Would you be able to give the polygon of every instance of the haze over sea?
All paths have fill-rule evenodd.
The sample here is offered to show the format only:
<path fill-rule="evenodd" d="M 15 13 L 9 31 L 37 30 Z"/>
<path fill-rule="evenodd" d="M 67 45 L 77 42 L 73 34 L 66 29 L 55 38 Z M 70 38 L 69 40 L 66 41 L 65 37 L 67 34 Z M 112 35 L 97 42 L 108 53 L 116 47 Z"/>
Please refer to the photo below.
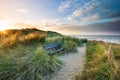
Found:
<path fill-rule="evenodd" d="M 120 35 L 72 35 L 72 37 L 75 37 L 83 39 L 94 40 L 107 42 L 112 43 L 116 43 L 120 44 Z"/>

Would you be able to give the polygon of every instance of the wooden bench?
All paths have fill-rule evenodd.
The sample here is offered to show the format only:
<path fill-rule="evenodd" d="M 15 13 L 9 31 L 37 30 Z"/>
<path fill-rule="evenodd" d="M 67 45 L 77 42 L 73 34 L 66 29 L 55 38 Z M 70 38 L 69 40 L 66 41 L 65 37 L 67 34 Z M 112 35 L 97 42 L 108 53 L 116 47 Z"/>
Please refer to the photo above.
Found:
<path fill-rule="evenodd" d="M 48 52 L 50 54 L 55 54 L 63 50 L 62 45 L 61 47 L 61 43 L 56 43 L 52 44 L 44 45 L 44 47 Z"/>

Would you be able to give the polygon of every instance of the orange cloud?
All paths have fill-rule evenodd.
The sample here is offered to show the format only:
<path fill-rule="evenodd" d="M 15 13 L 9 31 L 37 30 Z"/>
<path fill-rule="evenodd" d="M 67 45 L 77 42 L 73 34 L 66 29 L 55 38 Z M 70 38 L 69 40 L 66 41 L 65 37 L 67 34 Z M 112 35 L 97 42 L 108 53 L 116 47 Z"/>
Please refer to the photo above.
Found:
<path fill-rule="evenodd" d="M 0 17 L 0 20 L 5 20 L 7 18 L 3 17 Z"/>
<path fill-rule="evenodd" d="M 39 28 L 41 26 L 32 24 L 24 23 L 17 23 L 12 25 L 18 27 L 23 28 Z"/>

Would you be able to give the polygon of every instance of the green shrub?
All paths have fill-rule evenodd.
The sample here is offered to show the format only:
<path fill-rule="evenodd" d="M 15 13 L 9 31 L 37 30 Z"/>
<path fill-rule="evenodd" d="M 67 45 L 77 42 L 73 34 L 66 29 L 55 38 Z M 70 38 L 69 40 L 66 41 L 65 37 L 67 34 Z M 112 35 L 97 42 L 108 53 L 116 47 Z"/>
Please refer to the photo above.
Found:
<path fill-rule="evenodd" d="M 77 46 L 82 46 L 83 44 L 82 40 L 81 39 L 70 37 L 64 36 L 62 37 L 55 37 L 49 38 L 51 37 L 47 38 L 46 39 L 46 44 L 49 44 L 58 42 L 62 43 L 62 47 L 64 48 L 64 53 L 74 52 L 77 51 Z"/>
<path fill-rule="evenodd" d="M 118 55 L 116 55 L 120 53 L 118 53 L 119 47 L 117 46 L 116 48 L 116 45 L 112 45 L 113 54 L 117 54 L 113 56 L 115 56 L 115 58 L 116 59 L 112 58 L 109 60 L 108 61 L 106 52 L 108 51 L 108 46 L 109 44 L 102 43 L 101 45 L 101 42 L 94 41 L 90 41 L 88 42 L 87 43 L 87 49 L 86 58 L 87 58 L 85 66 L 83 71 L 76 75 L 75 74 L 74 80 L 119 80 L 120 78 L 120 64 L 119 64 L 120 62 L 118 58 Z"/>
<path fill-rule="evenodd" d="M 45 39 L 45 43 L 48 44 L 59 42 L 62 42 L 63 40 L 63 38 L 61 37 L 50 37 L 52 38 L 49 37 Z"/>
<path fill-rule="evenodd" d="M 113 72 L 114 68 L 114 65 L 110 62 L 106 63 L 104 63 L 99 66 L 98 65 L 98 69 L 95 75 L 95 80 L 114 80 L 114 70 Z"/>
<path fill-rule="evenodd" d="M 47 54 L 47 51 L 46 51 L 42 48 L 44 43 L 45 43 L 45 37 L 46 35 L 44 31 L 42 31 L 34 29 L 23 29 L 21 30 L 12 30 L 6 31 L 6 35 L 2 36 L 0 36 L 0 80 L 46 80 L 46 77 L 57 70 L 61 67 L 62 63 L 59 59 L 56 58 L 56 56 L 51 56 Z M 61 39 L 55 38 L 53 38 L 53 41 L 57 41 Z"/>
<path fill-rule="evenodd" d="M 64 41 L 63 44 L 64 51 L 70 53 L 68 52 L 73 52 L 77 51 L 77 43 L 76 43 L 73 41 Z"/>
<path fill-rule="evenodd" d="M 82 39 L 71 37 L 66 36 L 62 38 L 67 41 L 68 40 L 69 41 L 73 41 L 77 43 L 77 46 L 82 46 L 84 41 Z"/>
<path fill-rule="evenodd" d="M 89 41 L 86 39 L 81 39 L 83 43 L 87 43 Z"/>
<path fill-rule="evenodd" d="M 16 62 L 15 58 L 3 58 L 5 59 L 0 59 L 0 80 L 15 80 L 15 79 L 16 76 L 14 76 L 18 74 L 16 73 L 18 69 L 19 69 L 17 65 L 17 60 Z"/>
<path fill-rule="evenodd" d="M 46 80 L 46 76 L 47 76 L 55 71 L 61 67 L 62 62 L 55 57 L 55 56 L 53 57 L 48 55 L 46 51 L 42 48 L 38 48 L 32 53 L 31 53 L 25 57 L 21 58 L 17 59 L 19 58 L 14 58 L 12 57 L 8 58 L 0 59 L 0 65 L 1 63 L 0 70 L 0 80 Z"/>
<path fill-rule="evenodd" d="M 113 54 L 116 60 L 120 60 L 120 45 L 113 45 L 112 48 Z"/>

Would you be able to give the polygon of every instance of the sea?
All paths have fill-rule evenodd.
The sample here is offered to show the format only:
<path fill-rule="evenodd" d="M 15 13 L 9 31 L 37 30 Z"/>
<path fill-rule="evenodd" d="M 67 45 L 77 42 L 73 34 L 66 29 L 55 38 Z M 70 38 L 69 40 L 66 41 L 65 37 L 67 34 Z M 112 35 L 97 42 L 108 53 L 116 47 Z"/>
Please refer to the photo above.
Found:
<path fill-rule="evenodd" d="M 87 39 L 93 41 L 91 40 L 102 41 L 110 43 L 115 43 L 120 44 L 120 35 L 71 35 L 71 37 L 74 37 L 83 39 Z"/>

